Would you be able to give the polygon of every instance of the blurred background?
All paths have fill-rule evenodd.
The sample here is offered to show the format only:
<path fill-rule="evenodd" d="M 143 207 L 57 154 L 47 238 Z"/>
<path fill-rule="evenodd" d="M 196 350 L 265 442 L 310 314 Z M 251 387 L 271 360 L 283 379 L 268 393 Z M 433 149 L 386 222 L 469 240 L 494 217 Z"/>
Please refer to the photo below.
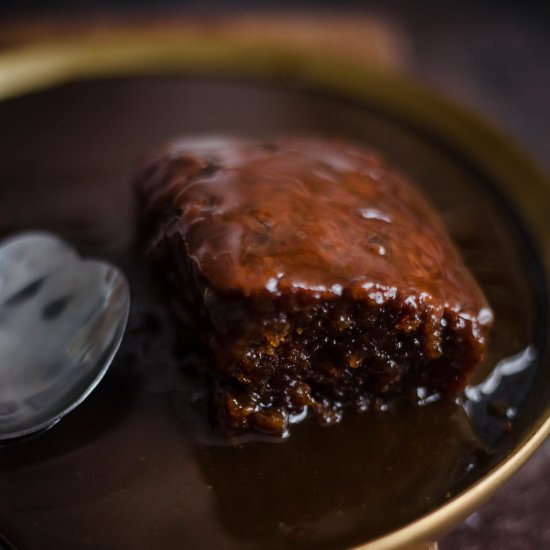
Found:
<path fill-rule="evenodd" d="M 83 34 L 103 36 L 138 27 L 149 33 L 177 33 L 187 26 L 204 24 L 226 26 L 250 33 L 258 32 L 258 20 L 267 21 L 261 28 L 262 33 L 271 33 L 275 38 L 300 42 L 312 47 L 319 44 L 408 76 L 437 89 L 457 102 L 473 110 L 510 134 L 550 173 L 550 8 L 548 2 L 525 1 L 521 2 L 463 0 L 458 2 L 390 0 L 382 1 L 304 1 L 228 2 L 199 0 L 154 2 L 145 0 L 26 0 L 0 0 L 0 52 L 54 36 L 60 38 Z M 550 548 L 550 523 L 547 512 L 550 502 L 550 445 L 548 441 L 520 472 L 488 503 L 440 543 L 442 550 L 499 548 L 512 549 Z"/>
<path fill-rule="evenodd" d="M 391 67 L 413 75 L 464 104 L 469 105 L 515 135 L 539 160 L 546 168 L 550 169 L 550 54 L 550 4 L 542 1 L 477 1 L 443 2 L 435 0 L 373 0 L 332 2 L 328 0 L 292 1 L 240 1 L 226 2 L 210 0 L 165 1 L 131 0 L 0 0 L 0 44 L 7 48 L 9 41 L 24 40 L 48 31 L 48 22 L 58 36 L 61 27 L 65 33 L 82 31 L 82 27 L 107 28 L 132 21 L 137 24 L 162 26 L 163 19 L 173 27 L 175 19 L 180 19 L 274 13 L 291 17 L 295 14 L 315 16 L 313 21 L 301 23 L 308 33 L 324 15 L 330 29 L 338 19 L 352 21 L 355 34 L 341 33 L 351 49 L 359 49 L 369 34 L 385 38 L 385 60 Z M 364 32 L 358 24 L 358 17 L 364 18 Z"/>

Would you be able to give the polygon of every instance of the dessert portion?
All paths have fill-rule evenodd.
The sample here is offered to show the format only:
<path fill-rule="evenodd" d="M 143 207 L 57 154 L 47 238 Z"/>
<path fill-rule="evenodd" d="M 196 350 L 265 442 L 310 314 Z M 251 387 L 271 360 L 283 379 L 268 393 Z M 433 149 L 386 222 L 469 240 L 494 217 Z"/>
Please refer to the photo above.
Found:
<path fill-rule="evenodd" d="M 202 342 L 210 355 L 213 413 L 218 430 L 228 435 L 252 429 L 273 434 L 286 435 L 289 423 L 311 413 L 327 423 L 339 421 L 346 407 L 379 407 L 398 395 L 421 401 L 459 395 L 473 370 L 483 359 L 492 313 L 481 290 L 464 265 L 437 215 L 413 185 L 374 153 L 353 144 L 335 140 L 296 138 L 262 141 L 233 138 L 186 138 L 173 141 L 151 158 L 137 179 L 145 255 L 166 283 L 170 304 L 183 331 Z"/>

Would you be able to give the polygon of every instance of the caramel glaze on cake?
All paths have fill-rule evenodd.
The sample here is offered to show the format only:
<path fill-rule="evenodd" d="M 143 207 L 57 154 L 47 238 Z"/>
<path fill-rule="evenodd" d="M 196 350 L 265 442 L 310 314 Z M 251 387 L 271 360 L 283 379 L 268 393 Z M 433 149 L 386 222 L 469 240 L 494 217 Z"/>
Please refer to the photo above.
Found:
<path fill-rule="evenodd" d="M 214 417 L 218 430 L 229 435 L 251 429 L 281 435 L 287 433 L 288 424 L 308 412 L 328 423 L 340 421 L 344 408 L 378 406 L 399 395 L 421 400 L 459 395 L 474 368 L 482 361 L 492 314 L 484 296 L 460 258 L 437 215 L 408 180 L 387 165 L 379 156 L 354 144 L 332 140 L 297 138 L 263 141 L 229 138 L 177 139 L 151 158 L 137 179 L 146 256 L 168 283 L 168 296 L 180 327 L 197 335 L 211 355 Z"/>

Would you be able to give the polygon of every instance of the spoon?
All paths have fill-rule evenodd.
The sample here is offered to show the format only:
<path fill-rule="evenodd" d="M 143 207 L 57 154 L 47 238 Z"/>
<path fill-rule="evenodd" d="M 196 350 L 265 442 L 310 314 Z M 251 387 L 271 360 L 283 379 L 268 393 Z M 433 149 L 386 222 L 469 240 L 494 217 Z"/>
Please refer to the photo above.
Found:
<path fill-rule="evenodd" d="M 53 235 L 41 231 L 16 236 L 0 243 L 0 442 L 5 443 L 49 428 L 84 401 L 104 376 L 122 340 L 128 316 L 130 297 L 127 281 L 120 271 L 108 263 L 81 259 L 69 245 Z"/>

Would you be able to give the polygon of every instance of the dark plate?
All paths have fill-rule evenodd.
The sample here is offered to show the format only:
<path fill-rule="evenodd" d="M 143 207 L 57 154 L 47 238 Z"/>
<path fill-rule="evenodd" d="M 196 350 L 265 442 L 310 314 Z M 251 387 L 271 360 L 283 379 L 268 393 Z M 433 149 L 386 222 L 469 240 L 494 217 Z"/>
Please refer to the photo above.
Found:
<path fill-rule="evenodd" d="M 377 548 L 403 545 L 448 526 L 488 494 L 524 460 L 548 430 L 547 411 L 550 388 L 550 365 L 546 348 L 548 329 L 548 249 L 540 210 L 549 196 L 542 179 L 513 147 L 460 112 L 402 82 L 375 75 L 361 77 L 366 91 L 342 85 L 342 68 L 334 71 L 334 87 L 307 79 L 282 81 L 280 66 L 267 78 L 254 78 L 243 69 L 230 76 L 200 76 L 195 68 L 145 76 L 127 75 L 81 79 L 35 91 L 27 84 L 0 103 L 0 222 L 2 235 L 30 228 L 52 229 L 77 246 L 82 254 L 114 260 L 128 275 L 134 297 L 129 329 L 120 352 L 103 383 L 77 411 L 41 437 L 0 450 L 0 530 L 19 549 L 72 548 L 269 548 L 350 547 L 380 537 Z M 137 158 L 164 140 L 180 133 L 232 133 L 263 136 L 294 134 L 334 135 L 358 140 L 382 152 L 393 164 L 416 180 L 441 213 L 465 259 L 483 287 L 497 316 L 488 356 L 476 384 L 496 368 L 502 377 L 492 390 L 469 389 L 468 417 L 460 406 L 436 402 L 414 410 L 404 407 L 385 413 L 350 414 L 341 425 L 327 428 L 308 421 L 293 428 L 291 438 L 283 444 L 257 440 L 230 446 L 212 436 L 192 395 L 195 382 L 184 377 L 178 365 L 190 358 L 174 356 L 172 326 L 155 285 L 140 262 L 134 246 L 134 203 L 130 182 Z"/>

